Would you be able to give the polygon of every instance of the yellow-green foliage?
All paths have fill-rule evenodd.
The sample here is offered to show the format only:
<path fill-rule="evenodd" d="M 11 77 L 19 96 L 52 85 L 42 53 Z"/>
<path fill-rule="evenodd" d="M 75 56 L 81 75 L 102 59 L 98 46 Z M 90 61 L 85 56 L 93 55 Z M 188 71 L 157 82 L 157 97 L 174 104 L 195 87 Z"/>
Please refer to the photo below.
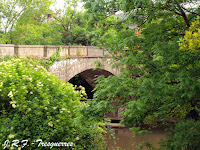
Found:
<path fill-rule="evenodd" d="M 7 149 L 15 149 L 32 150 L 38 149 L 36 150 L 50 149 L 50 148 L 39 147 L 38 144 L 29 144 L 29 146 L 21 144 L 24 139 L 27 139 L 29 143 L 37 143 L 36 140 L 41 139 L 45 142 L 73 142 L 73 147 L 64 147 L 64 149 L 72 149 L 81 150 L 86 148 L 90 150 L 93 149 L 105 149 L 99 141 L 103 141 L 102 134 L 104 130 L 100 127 L 98 122 L 92 122 L 81 120 L 80 122 L 81 113 L 80 108 L 85 106 L 85 103 L 79 102 L 85 93 L 84 88 L 79 88 L 79 91 L 75 91 L 75 88 L 69 83 L 65 83 L 54 75 L 48 72 L 42 67 L 38 66 L 34 63 L 32 63 L 27 59 L 11 59 L 11 60 L 0 62 L 0 144 L 0 148 L 1 150 L 5 147 Z M 19 147 L 12 144 L 14 140 L 19 140 Z M 61 149 L 58 146 L 51 149 Z M 6 139 L 9 143 L 5 143 Z"/>
<path fill-rule="evenodd" d="M 184 51 L 188 51 L 192 53 L 195 53 L 199 51 L 200 49 L 200 23 L 199 21 L 195 21 L 195 23 L 194 21 L 188 31 L 185 32 L 185 34 L 184 38 L 180 38 L 180 41 L 178 41 L 179 43 L 180 48 L 179 49 Z"/>

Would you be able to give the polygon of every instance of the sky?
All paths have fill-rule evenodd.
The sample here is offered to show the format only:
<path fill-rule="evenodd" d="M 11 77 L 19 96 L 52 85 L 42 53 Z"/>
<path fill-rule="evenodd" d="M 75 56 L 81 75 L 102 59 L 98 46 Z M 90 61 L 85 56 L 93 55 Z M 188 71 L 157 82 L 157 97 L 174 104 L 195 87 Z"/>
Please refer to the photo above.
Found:
<path fill-rule="evenodd" d="M 52 10 L 56 10 L 57 9 L 58 10 L 59 9 L 63 10 L 64 8 L 65 2 L 64 1 L 66 0 L 55 0 L 56 2 L 56 4 L 51 7 Z M 83 4 L 84 3 L 80 2 L 78 4 L 77 10 L 81 11 L 82 9 Z"/>
<path fill-rule="evenodd" d="M 51 6 L 52 9 L 62 9 L 63 11 L 64 5 L 64 0 L 56 0 L 56 4 Z"/>

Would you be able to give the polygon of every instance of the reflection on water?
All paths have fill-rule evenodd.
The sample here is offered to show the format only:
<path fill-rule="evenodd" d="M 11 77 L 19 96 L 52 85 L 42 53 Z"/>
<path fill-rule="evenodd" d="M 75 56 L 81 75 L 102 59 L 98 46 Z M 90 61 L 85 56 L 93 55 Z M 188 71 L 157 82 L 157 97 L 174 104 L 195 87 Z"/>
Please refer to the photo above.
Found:
<path fill-rule="evenodd" d="M 107 138 L 109 150 L 116 150 L 118 146 L 119 147 L 124 150 L 136 150 L 136 146 L 142 143 L 142 141 L 146 141 L 145 143 L 143 142 L 143 144 L 153 144 L 153 146 L 157 148 L 159 147 L 159 143 L 161 139 L 165 139 L 166 134 L 167 132 L 162 128 L 158 128 L 152 129 L 152 133 L 145 134 L 144 136 L 137 136 L 133 137 L 133 135 L 132 130 L 131 132 L 129 128 L 113 128 L 113 132 L 115 133 L 115 140 L 110 140 L 107 134 Z M 110 132 L 109 129 L 108 132 Z"/>

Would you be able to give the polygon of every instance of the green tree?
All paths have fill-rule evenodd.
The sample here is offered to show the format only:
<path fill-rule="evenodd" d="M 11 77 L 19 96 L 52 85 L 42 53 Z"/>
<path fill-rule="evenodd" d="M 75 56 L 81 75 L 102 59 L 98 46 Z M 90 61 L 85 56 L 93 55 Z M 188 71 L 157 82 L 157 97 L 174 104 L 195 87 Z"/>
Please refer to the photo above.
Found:
<path fill-rule="evenodd" d="M 47 11 L 52 3 L 52 1 L 50 0 L 46 0 L 42 1 L 38 0 L 13 0 L 5 1 L 1 0 L 0 2 L 1 18 L 1 22 L 0 20 L 2 30 L 5 35 L 9 38 L 11 44 L 12 42 L 12 38 L 10 34 L 14 29 L 15 26 L 19 19 L 21 22 L 26 22 L 26 25 L 34 16 L 34 19 L 39 21 L 41 19 L 42 15 L 41 13 L 43 12 L 47 12 Z M 20 20 L 20 18 L 24 18 L 22 19 Z"/>
<path fill-rule="evenodd" d="M 13 41 L 14 44 L 29 45 L 63 45 L 62 40 L 63 34 L 63 30 L 59 22 L 55 21 L 51 21 L 53 22 L 47 23 L 45 22 L 40 25 L 30 24 L 21 25 L 17 25 L 14 31 L 11 33 Z"/>
<path fill-rule="evenodd" d="M 64 45 L 62 44 L 71 45 L 91 45 L 91 43 L 89 31 L 86 27 L 86 21 L 83 16 L 83 12 L 79 12 L 81 11 L 77 9 L 79 1 L 77 0 L 69 0 L 65 1 L 64 10 L 57 10 L 53 11 L 49 8 L 53 2 L 50 0 L 46 0 L 41 3 L 37 0 L 31 1 L 24 1 L 22 0 L 18 1 L 12 0 L 14 1 L 0 1 L 1 17 L 0 23 L 2 24 L 0 29 L 1 33 L 0 39 L 2 43 L 6 43 L 32 45 Z M 48 13 L 52 15 L 51 21 L 47 23 L 47 17 Z"/>
<path fill-rule="evenodd" d="M 86 36 L 86 32 L 85 25 L 83 17 L 83 13 L 81 12 L 79 12 L 75 9 L 73 9 L 69 6 L 65 8 L 64 15 L 61 19 L 62 26 L 64 30 L 63 42 L 68 45 L 70 44 L 71 45 L 75 44 L 80 45 L 78 44 L 85 45 L 89 45 L 87 44 L 88 42 Z"/>
<path fill-rule="evenodd" d="M 52 20 L 53 21 L 47 23 L 47 15 L 49 14 L 53 14 L 53 11 L 48 8 L 51 4 L 44 3 L 42 7 L 42 4 L 37 10 L 33 7 L 28 8 L 27 10 L 23 12 L 23 14 L 19 17 L 13 30 L 10 34 L 12 38 L 12 43 L 16 44 L 33 45 L 62 45 L 62 41 L 61 41 L 63 33 L 62 28 L 59 22 Z"/>
<path fill-rule="evenodd" d="M 194 21 L 189 29 L 189 31 L 186 31 L 184 38 L 180 38 L 179 45 L 180 46 L 180 50 L 187 51 L 194 53 L 198 52 L 200 48 L 199 41 L 200 43 L 200 35 L 199 37 L 200 29 L 200 25 L 199 21 L 195 21 L 195 23 Z"/>
<path fill-rule="evenodd" d="M 172 132 L 170 132 L 167 139 L 162 144 L 162 149 L 170 150 L 173 149 L 177 149 L 177 150 L 181 149 L 185 149 L 198 150 L 199 148 L 200 140 L 199 142 L 200 136 L 199 132 L 200 128 L 200 121 L 196 122 L 193 120 L 186 120 L 185 122 L 181 122 L 177 123 L 175 127 Z"/>
<path fill-rule="evenodd" d="M 88 8 L 88 12 L 91 16 L 91 20 L 94 24 L 105 21 L 109 17 L 113 15 L 112 11 L 123 11 L 122 19 L 113 25 L 104 26 L 110 28 L 99 38 L 101 41 L 100 46 L 105 48 L 113 55 L 112 60 L 112 65 L 121 67 L 121 74 L 109 78 L 99 77 L 97 80 L 97 85 L 95 89 L 94 100 L 88 102 L 87 115 L 93 115 L 101 118 L 107 111 L 119 109 L 117 107 L 113 108 L 111 104 L 118 102 L 120 107 L 122 107 L 126 110 L 121 114 L 124 118 L 122 122 L 128 126 L 133 126 L 144 123 L 156 125 L 158 120 L 164 123 L 171 120 L 178 121 L 184 121 L 190 118 L 194 120 L 199 120 L 199 116 L 200 98 L 198 93 L 200 92 L 200 79 L 199 81 L 200 68 L 199 51 L 195 51 L 195 53 L 191 53 L 189 49 L 184 51 L 180 50 L 178 42 L 188 29 L 193 21 L 198 20 L 199 12 L 199 6 L 195 0 L 186 1 L 170 0 L 165 1 L 160 0 L 152 1 L 146 0 L 126 1 L 104 1 L 100 0 L 96 1 L 83 0 L 86 2 L 85 7 Z M 193 33 L 198 32 L 198 28 L 195 28 Z M 193 41 L 193 37 L 189 37 L 189 40 Z M 187 148 L 193 148 L 189 144 Z M 192 8 L 187 6 L 196 6 Z M 92 19 L 97 17 L 96 21 Z M 139 30 L 141 32 L 138 37 Z M 196 139 L 198 143 L 200 139 Z M 184 149 L 187 147 L 181 147 Z"/>
<path fill-rule="evenodd" d="M 90 41 L 88 37 L 88 31 L 85 26 L 86 26 L 86 21 L 84 17 L 83 16 L 83 11 L 82 13 L 79 9 L 78 11 L 78 6 L 79 0 L 67 0 L 66 2 L 65 0 L 65 5 L 64 10 L 59 12 L 60 13 L 55 13 L 53 17 L 54 17 L 57 22 L 59 22 L 63 30 L 63 36 L 62 40 L 64 44 L 69 45 L 90 45 L 91 42 Z"/>

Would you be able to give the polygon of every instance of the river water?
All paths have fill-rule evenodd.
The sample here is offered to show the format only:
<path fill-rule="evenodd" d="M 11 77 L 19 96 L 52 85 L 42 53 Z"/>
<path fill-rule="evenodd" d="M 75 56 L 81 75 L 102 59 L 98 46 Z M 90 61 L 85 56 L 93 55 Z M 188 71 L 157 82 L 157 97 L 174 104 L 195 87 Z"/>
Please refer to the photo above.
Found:
<path fill-rule="evenodd" d="M 147 145 L 152 144 L 153 144 L 154 147 L 157 148 L 159 147 L 159 143 L 161 139 L 165 139 L 167 132 L 163 129 L 165 128 L 155 128 L 151 130 L 153 132 L 151 133 L 146 134 L 143 136 L 135 136 L 135 138 L 133 134 L 130 130 L 130 128 L 112 128 L 112 133 L 113 131 L 115 136 L 115 139 L 113 140 L 109 139 L 109 137 L 107 133 L 107 138 L 108 146 L 109 150 L 117 150 L 117 146 L 119 149 L 119 147 L 124 150 L 137 150 L 136 146 L 139 144 Z M 111 132 L 109 129 L 108 128 L 108 132 Z M 141 148 L 144 149 L 146 148 Z M 143 142 L 144 141 L 146 142 Z"/>

